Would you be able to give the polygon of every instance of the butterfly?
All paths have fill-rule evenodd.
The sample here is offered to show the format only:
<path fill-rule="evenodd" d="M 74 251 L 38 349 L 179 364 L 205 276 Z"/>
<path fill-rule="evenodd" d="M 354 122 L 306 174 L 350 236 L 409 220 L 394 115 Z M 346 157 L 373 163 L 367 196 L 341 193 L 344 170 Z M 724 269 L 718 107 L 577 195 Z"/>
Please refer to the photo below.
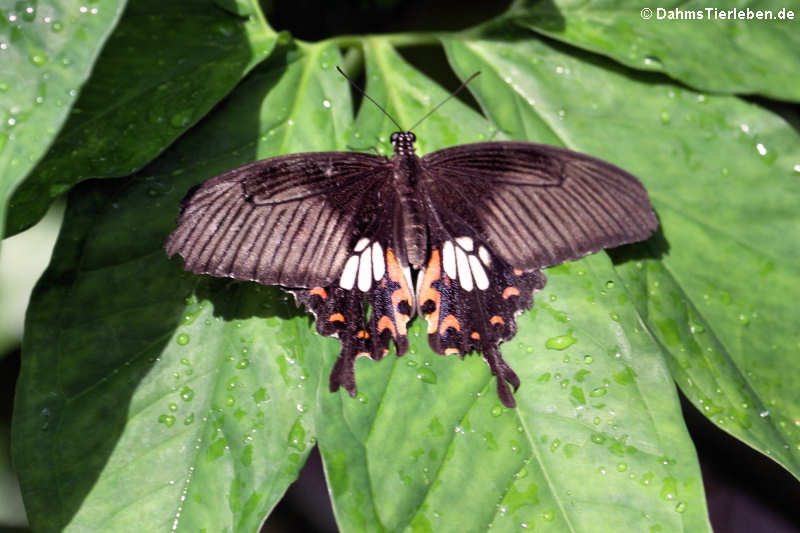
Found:
<path fill-rule="evenodd" d="M 241 166 L 212 178 L 190 191 L 182 202 L 177 226 L 166 242 L 167 255 L 181 254 L 187 271 L 281 286 L 315 315 L 318 333 L 340 339 L 342 349 L 329 377 L 330 391 L 342 388 L 356 395 L 355 359 L 362 355 L 380 361 L 395 343 L 397 357 L 408 352 L 408 323 L 416 313 L 425 317 L 430 348 L 443 355 L 481 352 L 495 378 L 498 395 L 503 404 L 513 408 L 520 379 L 499 352 L 499 344 L 515 336 L 517 315 L 532 306 L 533 293 L 546 285 L 542 269 L 607 248 L 647 239 L 659 225 L 643 185 L 628 172 L 593 157 L 554 146 L 522 142 L 488 142 L 453 146 L 420 157 L 415 154 L 415 134 L 408 130 L 392 133 L 393 157 L 354 152 L 314 152 L 278 156 Z"/>

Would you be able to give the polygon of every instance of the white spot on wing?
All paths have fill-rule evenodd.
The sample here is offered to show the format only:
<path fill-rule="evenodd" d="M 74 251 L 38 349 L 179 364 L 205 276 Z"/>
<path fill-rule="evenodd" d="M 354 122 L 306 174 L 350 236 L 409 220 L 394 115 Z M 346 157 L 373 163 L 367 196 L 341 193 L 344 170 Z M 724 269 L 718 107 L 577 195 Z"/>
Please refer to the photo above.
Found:
<path fill-rule="evenodd" d="M 489 281 L 487 276 L 480 262 L 477 257 L 473 255 L 468 255 L 469 263 L 473 277 L 474 277 L 476 286 L 481 290 L 486 290 L 489 286 Z"/>
<path fill-rule="evenodd" d="M 456 268 L 456 264 L 455 253 L 454 247 L 451 241 L 446 241 L 443 246 L 443 267 L 446 273 L 451 279 L 455 279 L 457 277 Z"/>
<path fill-rule="evenodd" d="M 366 248 L 369 243 L 369 239 L 365 238 L 361 238 L 356 244 L 353 251 L 357 253 L 362 251 Z"/>
<path fill-rule="evenodd" d="M 370 289 L 372 280 L 371 250 L 366 250 L 361 254 L 358 275 L 358 287 L 361 292 L 366 292 Z"/>
<path fill-rule="evenodd" d="M 354 255 L 347 260 L 339 282 L 341 288 L 347 290 L 351 290 L 354 285 L 356 276 L 358 269 L 359 260 L 358 256 Z"/>
<path fill-rule="evenodd" d="M 455 250 L 459 282 L 462 288 L 467 291 L 471 291 L 473 287 L 473 283 L 468 260 L 466 253 L 462 249 L 458 248 Z"/>
<path fill-rule="evenodd" d="M 410 290 L 413 286 L 410 269 L 408 265 L 402 266 L 402 270 L 408 284 Z"/>
<path fill-rule="evenodd" d="M 378 242 L 374 242 L 372 246 L 372 261 L 374 280 L 378 281 L 384 276 L 385 272 L 385 263 L 382 248 Z"/>
<path fill-rule="evenodd" d="M 456 241 L 460 247 L 469 252 L 473 250 L 473 246 L 474 246 L 472 238 L 466 236 L 456 238 Z"/>
<path fill-rule="evenodd" d="M 489 267 L 491 264 L 491 257 L 489 253 L 485 247 L 481 246 L 480 245 L 478 252 L 479 255 L 481 260 L 486 267 Z"/>

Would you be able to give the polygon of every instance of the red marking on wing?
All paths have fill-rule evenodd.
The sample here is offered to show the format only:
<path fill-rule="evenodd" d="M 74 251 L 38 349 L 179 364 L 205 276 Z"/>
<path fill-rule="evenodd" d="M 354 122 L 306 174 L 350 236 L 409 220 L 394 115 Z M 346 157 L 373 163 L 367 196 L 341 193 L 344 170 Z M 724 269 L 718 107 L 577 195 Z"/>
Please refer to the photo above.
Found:
<path fill-rule="evenodd" d="M 520 292 L 516 287 L 510 286 L 505 288 L 502 294 L 503 299 L 508 299 L 512 297 L 513 296 L 517 296 L 521 293 Z"/>
<path fill-rule="evenodd" d="M 309 295 L 313 296 L 314 295 L 320 296 L 323 300 L 328 298 L 328 294 L 325 288 L 321 287 L 315 287 L 311 289 L 310 288 Z"/>

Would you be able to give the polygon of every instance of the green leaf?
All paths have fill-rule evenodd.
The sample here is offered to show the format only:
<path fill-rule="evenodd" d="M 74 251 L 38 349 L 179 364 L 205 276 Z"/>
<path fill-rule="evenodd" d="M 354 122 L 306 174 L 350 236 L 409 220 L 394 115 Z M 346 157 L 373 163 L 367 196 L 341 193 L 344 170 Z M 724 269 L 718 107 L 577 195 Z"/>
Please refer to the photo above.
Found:
<path fill-rule="evenodd" d="M 225 11 L 209 0 L 182 0 L 165 3 L 154 0 L 134 2 L 126 11 L 99 58 L 91 79 L 82 92 L 66 124 L 47 155 L 13 196 L 9 218 L 9 233 L 20 231 L 38 221 L 52 201 L 80 181 L 90 178 L 125 176 L 144 166 L 199 120 L 216 104 L 257 64 L 270 54 L 278 37 L 263 19 L 256 1 L 243 2 L 241 7 L 250 9 L 246 17 Z"/>
<path fill-rule="evenodd" d="M 353 401 L 344 394 L 322 396 L 322 414 L 316 426 L 340 528 L 352 531 L 485 531 L 490 527 L 501 531 L 549 524 L 561 531 L 593 531 L 598 523 L 610 524 L 608 529 L 640 531 L 659 526 L 665 530 L 708 531 L 701 478 L 683 423 L 675 391 L 657 345 L 639 326 L 634 311 L 619 301 L 626 298 L 624 288 L 606 289 L 608 280 L 618 280 L 606 257 L 595 256 L 575 265 L 552 269 L 548 289 L 537 296 L 533 311 L 520 317 L 518 334 L 502 351 L 523 381 L 515 411 L 502 407 L 496 395 L 494 381 L 480 357 L 444 358 L 431 353 L 420 319 L 410 330 L 410 353 L 402 359 L 358 362 L 359 401 Z M 405 125 L 448 95 L 397 56 L 387 43 L 373 38 L 366 47 L 367 90 Z M 417 128 L 420 141 L 456 134 L 459 142 L 473 141 L 479 116 L 455 100 Z M 370 104 L 359 112 L 359 126 L 376 114 Z M 618 322 L 609 319 L 610 312 L 616 313 Z"/>
<path fill-rule="evenodd" d="M 86 183 L 71 193 L 62 233 L 50 267 L 36 289 L 28 315 L 14 420 L 14 454 L 32 527 L 38 531 L 103 530 L 107 531 L 162 530 L 254 531 L 297 474 L 313 444 L 318 388 L 331 362 L 301 348 L 314 335 L 307 318 L 274 289 L 183 274 L 179 261 L 168 261 L 162 245 L 173 224 L 181 197 L 190 186 L 229 167 L 261 157 L 315 146 L 333 148 L 352 119 L 347 84 L 332 69 L 322 70 L 320 63 L 336 64 L 340 60 L 336 46 L 323 45 L 299 51 L 282 49 L 237 89 L 224 109 L 205 120 L 177 145 L 129 184 L 112 181 Z M 336 103 L 327 109 L 325 99 Z"/>
<path fill-rule="evenodd" d="M 800 135 L 779 116 L 734 97 L 705 95 L 612 69 L 534 40 L 461 42 L 449 39 L 445 44 L 453 67 L 462 77 L 480 67 L 483 73 L 473 88 L 482 107 L 512 138 L 531 134 L 521 124 L 540 128 L 547 139 L 554 135 L 567 147 L 601 157 L 635 173 L 644 181 L 660 219 L 664 242 L 652 238 L 650 254 L 663 253 L 660 260 L 649 259 L 644 263 L 627 262 L 618 267 L 643 321 L 662 346 L 672 373 L 685 395 L 714 423 L 769 456 L 800 478 L 800 429 L 795 422 L 800 403 L 795 384 L 800 374 L 797 333 L 789 317 L 800 294 L 796 280 L 800 271 L 796 251 L 800 246 L 797 219 L 800 194 L 795 186 L 800 170 Z"/>
<path fill-rule="evenodd" d="M 100 6 L 77 0 L 60 0 L 40 3 L 17 2 L 12 9 L 8 3 L 0 9 L 0 235 L 4 234 L 8 198 L 46 151 L 65 120 L 72 104 L 90 72 L 101 47 L 117 21 L 125 2 L 112 0 Z"/>
<path fill-rule="evenodd" d="M 633 0 L 615 1 L 611 7 L 606 1 L 555 0 L 548 2 L 523 3 L 516 12 L 520 24 L 560 41 L 606 56 L 635 69 L 662 72 L 697 89 L 723 93 L 761 94 L 773 98 L 792 101 L 800 101 L 800 86 L 796 83 L 800 62 L 798 55 L 789 51 L 800 48 L 800 34 L 797 30 L 800 11 L 790 4 L 768 0 L 749 0 L 718 7 L 700 0 L 655 4 Z"/>
<path fill-rule="evenodd" d="M 501 349 L 522 380 L 517 409 L 504 409 L 495 395 L 495 380 L 479 356 L 439 357 L 428 349 L 423 321 L 415 320 L 407 357 L 357 361 L 358 398 L 327 392 L 327 379 L 340 344 L 312 333 L 312 322 L 275 289 L 183 274 L 180 259 L 166 260 L 162 249 L 186 189 L 218 173 L 256 159 L 291 152 L 353 148 L 388 152 L 387 138 L 396 126 L 365 100 L 353 124 L 349 87 L 331 67 L 342 62 L 337 41 L 280 46 L 213 112 L 142 171 L 123 181 L 88 182 L 74 189 L 53 262 L 34 295 L 28 319 L 14 423 L 14 452 L 31 521 L 37 530 L 153 529 L 253 531 L 295 475 L 314 441 L 319 441 L 339 527 L 344 531 L 478 531 L 549 527 L 556 531 L 709 531 L 699 467 L 681 416 L 674 380 L 711 419 L 796 472 L 794 427 L 797 336 L 785 320 L 797 295 L 796 222 L 797 134 L 777 115 L 733 97 L 713 97 L 686 90 L 658 75 L 637 73 L 572 48 L 540 42 L 505 28 L 493 37 L 442 36 L 448 59 L 460 78 L 482 71 L 470 88 L 489 120 L 455 98 L 416 128 L 420 154 L 463 142 L 511 138 L 562 144 L 609 160 L 639 175 L 647 185 L 662 222 L 662 233 L 644 245 L 593 256 L 548 270 L 549 285 L 536 296 L 533 310 L 518 317 L 519 333 Z M 407 128 L 449 94 L 398 55 L 393 39 L 413 43 L 413 35 L 363 38 L 367 91 Z M 707 397 L 724 411 L 711 413 Z"/>

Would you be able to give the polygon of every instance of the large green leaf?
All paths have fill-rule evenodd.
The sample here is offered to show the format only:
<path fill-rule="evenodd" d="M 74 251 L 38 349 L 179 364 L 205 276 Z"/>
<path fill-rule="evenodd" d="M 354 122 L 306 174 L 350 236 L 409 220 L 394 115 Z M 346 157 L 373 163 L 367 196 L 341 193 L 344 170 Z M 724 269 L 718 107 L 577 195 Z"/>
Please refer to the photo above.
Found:
<path fill-rule="evenodd" d="M 52 264 L 36 289 L 28 315 L 14 420 L 14 452 L 30 522 L 36 531 L 161 531 L 165 530 L 254 531 L 297 474 L 312 446 L 319 379 L 328 367 L 314 352 L 301 351 L 300 346 L 312 334 L 308 319 L 274 289 L 200 278 L 182 272 L 178 261 L 167 261 L 162 246 L 174 222 L 180 198 L 191 185 L 229 167 L 267 155 L 316 147 L 343 148 L 341 133 L 352 121 L 348 87 L 333 69 L 322 70 L 320 62 L 335 65 L 339 58 L 336 47 L 322 46 L 300 52 L 282 49 L 239 88 L 229 102 L 129 184 L 112 181 L 86 183 L 73 191 Z"/>
<path fill-rule="evenodd" d="M 223 106 L 129 184 L 89 183 L 73 191 L 63 233 L 52 266 L 37 290 L 29 318 L 15 422 L 15 453 L 32 522 L 40 529 L 142 526 L 141 515 L 149 516 L 147 527 L 168 525 L 179 515 L 178 528 L 251 530 L 289 483 L 313 440 L 318 436 L 340 526 L 345 530 L 468 529 L 550 526 L 555 530 L 590 531 L 596 522 L 708 532 L 699 471 L 661 351 L 626 303 L 626 292 L 606 257 L 598 256 L 555 270 L 534 311 L 520 318 L 520 334 L 502 349 L 523 379 L 516 410 L 503 409 L 495 395 L 494 382 L 481 358 L 441 358 L 428 350 L 420 321 L 411 328 L 412 352 L 404 359 L 358 362 L 359 400 L 327 392 L 325 385 L 338 343 L 311 333 L 310 324 L 272 291 L 226 281 L 203 281 L 179 271 L 179 260 L 168 263 L 161 250 L 182 194 L 190 185 L 236 164 L 282 152 L 384 143 L 393 127 L 372 105 L 363 108 L 349 136 L 350 103 L 345 84 L 331 68 L 338 58 L 334 47 L 305 47 L 302 54 L 279 52 Z M 417 119 L 447 93 L 402 60 L 386 40 L 366 40 L 368 89 L 404 125 Z M 418 127 L 421 152 L 456 143 L 490 138 L 493 130 L 480 116 L 456 100 Z M 81 477 L 67 497 L 52 477 L 65 482 Z M 136 479 L 137 489 L 127 493 L 124 480 Z"/>
<path fill-rule="evenodd" d="M 720 6 L 699 0 L 663 2 L 658 4 L 636 0 L 622 0 L 611 3 L 600 0 L 574 0 L 532 1 L 525 0 L 513 11 L 521 24 L 545 35 L 609 57 L 633 68 L 661 72 L 700 90 L 724 93 L 756 93 L 779 99 L 800 101 L 800 84 L 796 83 L 797 73 L 800 69 L 800 56 L 792 51 L 800 49 L 800 34 L 797 30 L 800 14 L 796 4 L 770 0 L 743 0 Z"/>
<path fill-rule="evenodd" d="M 450 39 L 445 45 L 454 68 L 462 77 L 480 66 L 483 73 L 472 87 L 488 114 L 512 137 L 529 137 L 531 125 L 541 126 L 548 141 L 554 134 L 566 146 L 607 159 L 637 174 L 648 188 L 660 220 L 667 250 L 659 260 L 648 259 L 645 265 L 622 264 L 619 268 L 643 320 L 661 345 L 673 375 L 687 397 L 717 425 L 770 456 L 800 478 L 800 429 L 795 421 L 800 410 L 798 336 L 791 318 L 800 293 L 796 280 L 800 274 L 798 216 L 800 193 L 795 185 L 800 171 L 800 135 L 780 117 L 739 99 L 692 92 L 647 77 L 637 78 L 533 40 L 462 42 Z"/>
<path fill-rule="evenodd" d="M 327 379 L 339 342 L 313 334 L 311 322 L 274 289 L 181 273 L 181 260 L 168 261 L 161 250 L 185 190 L 208 177 L 242 163 L 282 153 L 350 147 L 383 151 L 394 125 L 367 101 L 353 122 L 348 86 L 331 67 L 341 61 L 335 42 L 280 47 L 223 104 L 141 172 L 125 181 L 86 182 L 74 190 L 54 260 L 35 294 L 29 313 L 14 424 L 14 452 L 31 521 L 37 529 L 164 529 L 253 531 L 295 475 L 312 443 L 318 439 L 338 521 L 342 531 L 476 531 L 536 528 L 557 531 L 710 531 L 696 457 L 683 424 L 673 379 L 711 419 L 796 472 L 795 393 L 797 336 L 781 318 L 798 294 L 790 279 L 797 274 L 796 193 L 790 188 L 800 163 L 796 133 L 772 113 L 732 97 L 714 97 L 682 89 L 661 76 L 631 72 L 610 61 L 506 29 L 494 37 L 442 37 L 448 58 L 459 77 L 482 71 L 470 88 L 492 123 L 456 99 L 416 128 L 420 154 L 467 141 L 514 138 L 563 144 L 605 158 L 642 176 L 662 221 L 662 233 L 643 246 L 593 256 L 548 271 L 549 285 L 536 296 L 533 310 L 519 317 L 519 334 L 501 349 L 522 380 L 517 409 L 504 409 L 495 395 L 494 379 L 479 356 L 441 358 L 429 351 L 420 319 L 410 327 L 410 353 L 404 358 L 357 362 L 358 398 L 327 392 Z M 412 124 L 448 93 L 399 57 L 390 37 L 364 38 L 367 89 L 404 127 Z"/>
<path fill-rule="evenodd" d="M 419 319 L 410 332 L 411 350 L 405 359 L 358 364 L 359 403 L 343 395 L 322 397 L 323 412 L 318 422 L 320 444 L 340 526 L 349 531 L 480 531 L 548 527 L 556 531 L 592 531 L 596 523 L 607 523 L 610 530 L 708 530 L 700 474 L 683 424 L 673 385 L 655 342 L 641 327 L 607 258 L 598 255 L 574 265 L 550 270 L 550 285 L 536 299 L 535 309 L 519 318 L 519 332 L 513 342 L 503 344 L 503 352 L 522 379 L 517 410 L 504 409 L 496 396 L 494 381 L 480 357 L 444 358 L 431 353 Z M 379 95 L 403 125 L 448 95 L 403 61 L 391 47 L 376 38 L 367 47 L 368 93 Z M 454 101 L 416 129 L 424 151 L 448 144 L 452 134 L 464 143 L 485 129 L 473 124 L 476 114 Z M 365 129 L 382 120 L 371 106 L 363 107 L 357 124 Z"/>
<path fill-rule="evenodd" d="M 210 0 L 185 0 L 166 2 L 147 0 L 133 3 L 126 11 L 99 58 L 91 79 L 83 91 L 62 131 L 49 152 L 12 198 L 8 226 L 11 234 L 31 225 L 42 216 L 52 200 L 83 179 L 128 175 L 145 165 L 200 119 L 245 76 L 250 69 L 269 55 L 278 38 L 262 17 L 256 0 L 241 3 L 240 7 L 247 10 L 246 18 L 224 10 Z"/>
<path fill-rule="evenodd" d="M 117 21 L 125 2 L 121 0 L 113 0 L 100 5 L 79 0 L 53 0 L 39 3 L 17 2 L 12 8 L 9 2 L 0 6 L 0 236 L 4 234 L 8 198 L 46 151 L 67 117 L 71 107 L 89 74 L 101 47 Z"/>

